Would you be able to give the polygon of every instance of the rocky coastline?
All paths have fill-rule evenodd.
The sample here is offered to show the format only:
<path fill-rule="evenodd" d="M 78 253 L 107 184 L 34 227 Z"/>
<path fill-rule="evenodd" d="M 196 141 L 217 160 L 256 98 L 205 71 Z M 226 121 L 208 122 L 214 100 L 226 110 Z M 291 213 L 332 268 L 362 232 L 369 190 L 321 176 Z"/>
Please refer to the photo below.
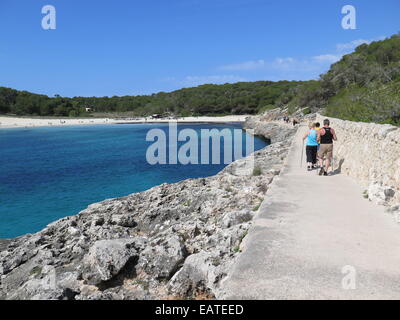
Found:
<path fill-rule="evenodd" d="M 173 184 L 163 184 L 142 192 L 93 204 L 76 215 L 58 220 L 37 233 L 0 241 L 0 299 L 59 299 L 68 300 L 157 299 L 213 299 L 219 297 L 219 283 L 225 278 L 241 250 L 241 244 L 264 197 L 275 176 L 280 173 L 296 129 L 282 124 L 262 121 L 259 117 L 250 117 L 243 126 L 272 141 L 270 145 L 254 153 L 253 158 L 249 157 L 233 162 L 215 176 L 197 179 L 189 179 Z M 250 171 L 246 169 L 254 159 L 254 165 Z"/>

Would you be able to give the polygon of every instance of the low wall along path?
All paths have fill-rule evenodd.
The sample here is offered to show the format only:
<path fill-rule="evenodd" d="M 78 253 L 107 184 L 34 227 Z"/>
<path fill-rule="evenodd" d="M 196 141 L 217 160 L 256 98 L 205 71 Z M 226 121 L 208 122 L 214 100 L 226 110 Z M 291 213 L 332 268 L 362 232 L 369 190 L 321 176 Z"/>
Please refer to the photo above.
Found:
<path fill-rule="evenodd" d="M 299 128 L 283 171 L 274 181 L 267 193 L 265 199 L 243 244 L 243 252 L 238 258 L 232 271 L 221 285 L 221 295 L 217 298 L 230 299 L 400 299 L 400 276 L 399 272 L 400 258 L 400 226 L 393 222 L 393 217 L 385 212 L 385 208 L 363 197 L 363 188 L 354 177 L 364 178 L 367 184 L 373 179 L 386 184 L 398 186 L 398 158 L 393 158 L 399 147 L 395 140 L 398 133 L 394 127 L 358 124 L 332 119 L 332 125 L 337 131 L 339 142 L 334 148 L 341 163 L 341 171 L 337 170 L 333 176 L 318 176 L 315 171 L 307 172 L 305 164 L 300 168 L 302 137 L 307 129 L 304 125 Z M 345 136 L 351 129 L 353 136 Z M 381 163 L 372 158 L 381 157 Z"/>
<path fill-rule="evenodd" d="M 332 128 L 334 128 L 338 136 L 338 140 L 335 144 L 335 148 L 334 153 L 336 162 L 341 172 L 354 178 L 367 189 L 371 201 L 381 204 L 395 205 L 400 203 L 400 128 L 389 125 L 385 125 L 347 121 L 338 119 L 330 118 Z M 321 115 L 317 115 L 317 120 L 322 124 L 325 117 Z"/>

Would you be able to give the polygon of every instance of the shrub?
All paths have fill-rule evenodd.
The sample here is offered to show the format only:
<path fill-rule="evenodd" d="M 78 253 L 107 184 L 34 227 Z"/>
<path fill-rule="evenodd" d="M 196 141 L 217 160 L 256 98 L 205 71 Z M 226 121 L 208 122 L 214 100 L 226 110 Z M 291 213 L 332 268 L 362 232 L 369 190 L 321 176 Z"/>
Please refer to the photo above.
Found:
<path fill-rule="evenodd" d="M 260 176 L 262 173 L 262 169 L 258 167 L 255 167 L 253 170 L 253 176 Z"/>

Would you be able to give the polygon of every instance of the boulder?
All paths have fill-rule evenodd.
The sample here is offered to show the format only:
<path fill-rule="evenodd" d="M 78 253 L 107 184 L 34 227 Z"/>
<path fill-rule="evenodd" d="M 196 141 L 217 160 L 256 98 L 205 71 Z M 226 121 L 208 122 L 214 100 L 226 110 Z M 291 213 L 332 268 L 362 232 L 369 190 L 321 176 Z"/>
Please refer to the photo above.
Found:
<path fill-rule="evenodd" d="M 56 271 L 54 267 L 49 265 L 47 265 L 38 268 L 35 272 L 31 272 L 30 275 L 29 280 L 19 287 L 7 297 L 7 299 L 14 300 L 55 300 L 68 299 L 68 291 L 63 290 L 62 288 L 58 287 L 56 277 Z"/>
<path fill-rule="evenodd" d="M 247 210 L 243 210 L 239 211 L 235 211 L 229 212 L 225 214 L 222 220 L 222 223 L 225 228 L 228 228 L 235 225 L 247 222 L 253 219 L 253 214 L 251 211 Z"/>
<path fill-rule="evenodd" d="M 132 258 L 137 257 L 138 253 L 134 247 L 134 239 L 116 239 L 114 240 L 100 240 L 95 242 L 83 260 L 83 272 L 82 277 L 87 283 L 96 285 L 111 279 L 118 274 Z"/>
<path fill-rule="evenodd" d="M 169 279 L 176 271 L 187 255 L 186 250 L 180 238 L 176 236 L 166 239 L 160 243 L 155 245 L 149 245 L 141 252 L 139 260 L 136 267 L 137 272 L 143 271 L 148 275 L 160 280 L 163 279 Z"/>
<path fill-rule="evenodd" d="M 185 261 L 183 266 L 171 279 L 168 283 L 167 287 L 169 294 L 179 298 L 182 297 L 194 299 L 199 298 L 213 299 L 219 295 L 220 295 L 220 282 L 226 277 L 228 272 L 232 267 L 235 261 L 235 255 L 225 255 L 217 250 L 212 251 L 201 251 L 198 253 L 190 255 Z"/>
<path fill-rule="evenodd" d="M 209 286 L 209 274 L 213 265 L 211 261 L 213 254 L 203 251 L 202 252 L 195 254 L 189 256 L 186 260 L 183 266 L 172 278 L 168 284 L 168 289 L 171 294 L 178 296 L 192 297 L 197 294 L 202 293 L 208 290 Z"/>

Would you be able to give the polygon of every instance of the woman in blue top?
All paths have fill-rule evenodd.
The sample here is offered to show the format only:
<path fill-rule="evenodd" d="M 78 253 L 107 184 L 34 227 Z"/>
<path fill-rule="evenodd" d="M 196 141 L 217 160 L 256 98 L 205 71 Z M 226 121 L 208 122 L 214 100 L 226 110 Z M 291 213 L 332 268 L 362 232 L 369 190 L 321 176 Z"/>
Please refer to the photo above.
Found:
<path fill-rule="evenodd" d="M 318 140 L 317 142 L 317 132 L 315 129 L 315 124 L 310 122 L 309 126 L 309 130 L 305 135 L 303 138 L 303 142 L 306 138 L 307 139 L 306 144 L 307 166 L 308 171 L 312 170 L 316 166 L 317 160 Z"/>

